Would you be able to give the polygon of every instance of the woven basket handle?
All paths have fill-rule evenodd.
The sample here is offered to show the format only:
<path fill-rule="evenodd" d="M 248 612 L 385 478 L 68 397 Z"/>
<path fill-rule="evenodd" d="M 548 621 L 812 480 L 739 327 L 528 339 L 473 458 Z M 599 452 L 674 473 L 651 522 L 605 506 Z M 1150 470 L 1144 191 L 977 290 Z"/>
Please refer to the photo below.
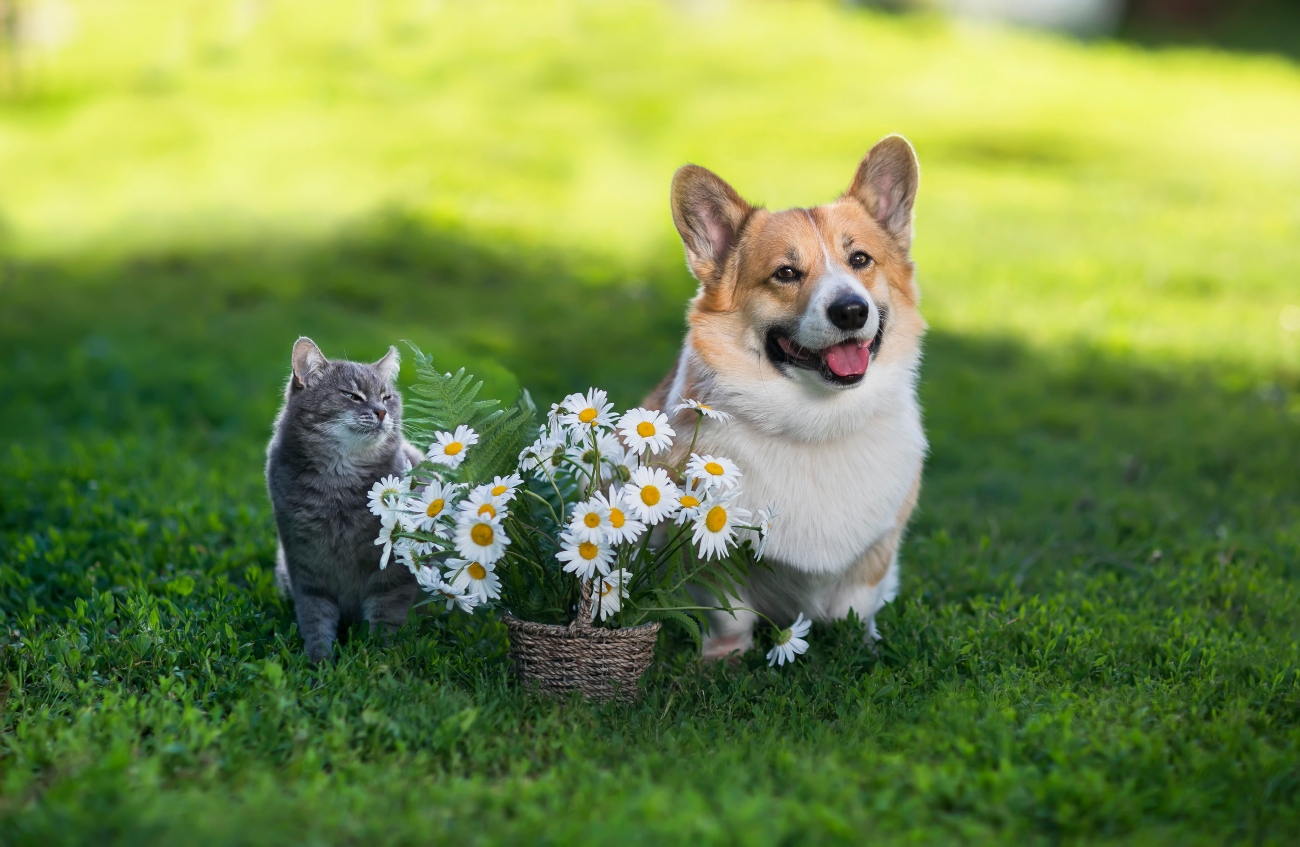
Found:
<path fill-rule="evenodd" d="M 592 591 L 593 587 L 592 580 L 588 579 L 582 582 L 580 599 L 575 618 L 568 628 L 571 630 L 590 627 L 592 615 L 591 609 L 592 605 Z"/>

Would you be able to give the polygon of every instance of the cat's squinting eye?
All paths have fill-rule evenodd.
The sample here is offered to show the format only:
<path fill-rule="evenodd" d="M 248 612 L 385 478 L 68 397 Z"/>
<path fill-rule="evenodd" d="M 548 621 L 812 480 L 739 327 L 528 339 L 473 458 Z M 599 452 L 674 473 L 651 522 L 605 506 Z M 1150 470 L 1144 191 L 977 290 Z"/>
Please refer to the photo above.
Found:
<path fill-rule="evenodd" d="M 387 402 L 392 399 L 392 395 L 390 394 L 385 394 L 382 398 L 383 402 Z"/>
<path fill-rule="evenodd" d="M 344 390 L 340 390 L 344 395 L 354 402 L 360 403 L 364 401 L 363 397 L 357 394 L 350 391 Z"/>

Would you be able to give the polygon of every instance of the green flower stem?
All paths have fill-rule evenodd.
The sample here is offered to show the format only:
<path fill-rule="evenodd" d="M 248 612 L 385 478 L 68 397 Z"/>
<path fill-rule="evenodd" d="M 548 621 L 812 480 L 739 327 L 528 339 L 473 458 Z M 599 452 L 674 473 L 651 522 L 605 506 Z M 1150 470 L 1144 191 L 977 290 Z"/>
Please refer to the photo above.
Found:
<path fill-rule="evenodd" d="M 599 486 L 601 457 L 598 444 L 599 442 L 595 426 L 591 426 L 589 433 L 592 443 L 592 449 L 596 460 L 592 463 L 593 471 L 589 478 L 589 486 L 587 494 L 587 499 L 591 498 Z"/>
<path fill-rule="evenodd" d="M 685 611 L 717 611 L 726 612 L 734 616 L 734 611 L 747 611 L 752 613 L 780 632 L 785 629 L 778 626 L 767 616 L 750 607 L 737 606 L 728 608 L 719 606 L 679 606 L 675 607 L 656 607 L 640 610 L 643 612 L 632 625 L 639 625 L 647 616 L 656 612 Z"/>
<path fill-rule="evenodd" d="M 562 521 L 558 518 L 552 505 L 541 496 L 529 490 L 525 487 L 521 486 L 522 493 L 532 497 L 547 507 L 551 514 L 551 516 L 557 526 L 562 525 Z M 559 494 L 557 486 L 557 496 Z M 562 497 L 560 503 L 563 504 Z"/>
<path fill-rule="evenodd" d="M 703 412 L 696 410 L 697 415 L 697 419 L 690 447 L 687 453 L 687 458 L 694 453 L 699 434 L 701 429 L 704 416 Z M 684 459 L 682 467 L 683 470 L 686 463 Z"/>
<path fill-rule="evenodd" d="M 560 514 L 563 515 L 568 510 L 563 496 L 554 478 L 551 474 L 545 463 L 539 461 L 538 466 L 543 470 L 556 493 L 560 504 Z M 557 526 L 561 526 L 564 521 L 556 520 Z"/>

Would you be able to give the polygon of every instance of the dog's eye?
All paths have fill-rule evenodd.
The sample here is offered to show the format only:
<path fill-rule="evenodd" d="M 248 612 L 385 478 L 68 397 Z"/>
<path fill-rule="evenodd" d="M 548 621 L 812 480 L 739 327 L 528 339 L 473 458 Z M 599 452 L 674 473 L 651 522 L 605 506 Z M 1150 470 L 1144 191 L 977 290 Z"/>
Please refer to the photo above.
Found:
<path fill-rule="evenodd" d="M 350 391 L 344 390 L 340 390 L 347 398 L 356 403 L 364 402 L 363 401 L 364 398 L 357 394 Z"/>
<path fill-rule="evenodd" d="M 867 266 L 872 260 L 868 254 L 862 251 L 855 251 L 850 257 L 850 265 L 854 268 L 862 268 Z"/>
<path fill-rule="evenodd" d="M 773 275 L 775 279 L 785 282 L 790 282 L 797 281 L 800 277 L 800 273 L 795 269 L 789 266 L 782 266 Z"/>

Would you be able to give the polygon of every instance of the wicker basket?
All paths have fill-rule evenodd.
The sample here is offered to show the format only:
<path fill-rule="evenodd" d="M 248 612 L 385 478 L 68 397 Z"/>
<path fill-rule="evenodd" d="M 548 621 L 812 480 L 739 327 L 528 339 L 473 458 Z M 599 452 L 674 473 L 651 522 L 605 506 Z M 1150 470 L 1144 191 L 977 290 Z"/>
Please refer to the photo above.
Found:
<path fill-rule="evenodd" d="M 639 697 L 639 680 L 650 664 L 660 625 L 658 621 L 626 629 L 609 629 L 590 626 L 585 608 L 580 608 L 577 619 L 567 627 L 523 621 L 507 614 L 503 618 L 509 630 L 509 653 L 517 676 L 523 685 L 545 694 L 563 696 L 577 690 L 592 701 L 607 702 L 611 700 L 632 701 Z"/>

